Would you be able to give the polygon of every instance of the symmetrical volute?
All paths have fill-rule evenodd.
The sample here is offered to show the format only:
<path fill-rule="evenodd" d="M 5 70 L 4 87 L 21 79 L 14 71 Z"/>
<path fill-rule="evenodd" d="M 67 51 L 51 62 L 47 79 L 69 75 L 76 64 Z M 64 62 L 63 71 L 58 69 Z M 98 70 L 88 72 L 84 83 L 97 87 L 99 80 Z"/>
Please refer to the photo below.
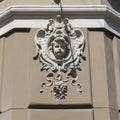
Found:
<path fill-rule="evenodd" d="M 83 32 L 79 29 L 73 29 L 70 23 L 68 18 L 64 18 L 60 15 L 57 15 L 55 19 L 50 19 L 48 24 L 47 25 L 46 29 L 41 29 L 36 32 L 35 36 L 36 54 L 33 58 L 35 59 L 39 58 L 39 60 L 42 64 L 42 66 L 41 71 L 46 70 L 47 72 L 46 82 L 42 83 L 40 91 L 40 93 L 43 93 L 45 87 L 52 87 L 51 92 L 53 92 L 56 99 L 59 100 L 64 100 L 67 95 L 68 88 L 67 84 L 70 80 L 69 78 L 73 78 L 71 80 L 71 85 L 76 86 L 78 91 L 82 93 L 81 86 L 77 81 L 78 79 L 77 70 L 81 70 L 80 65 L 80 60 L 81 58 L 85 60 L 86 58 L 83 53 L 84 53 L 85 44 L 85 40 Z M 64 80 L 63 78 L 63 74 L 66 74 L 66 78 Z"/>

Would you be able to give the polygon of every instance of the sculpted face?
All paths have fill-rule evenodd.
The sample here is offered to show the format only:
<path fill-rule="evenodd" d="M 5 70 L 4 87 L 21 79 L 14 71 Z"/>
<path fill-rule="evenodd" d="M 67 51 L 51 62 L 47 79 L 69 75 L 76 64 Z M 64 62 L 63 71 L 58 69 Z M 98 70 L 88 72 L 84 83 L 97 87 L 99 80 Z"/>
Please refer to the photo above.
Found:
<path fill-rule="evenodd" d="M 67 49 L 67 46 L 64 39 L 62 38 L 57 38 L 53 43 L 53 53 L 56 59 L 62 59 L 66 56 L 65 55 Z"/>

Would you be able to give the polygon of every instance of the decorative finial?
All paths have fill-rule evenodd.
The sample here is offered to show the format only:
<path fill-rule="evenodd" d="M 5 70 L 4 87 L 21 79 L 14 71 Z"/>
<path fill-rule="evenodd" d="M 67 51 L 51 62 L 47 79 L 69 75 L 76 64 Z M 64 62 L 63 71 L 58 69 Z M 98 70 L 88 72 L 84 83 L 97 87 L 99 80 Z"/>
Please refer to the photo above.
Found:
<path fill-rule="evenodd" d="M 53 0 L 55 3 L 59 5 L 61 1 L 62 0 Z"/>

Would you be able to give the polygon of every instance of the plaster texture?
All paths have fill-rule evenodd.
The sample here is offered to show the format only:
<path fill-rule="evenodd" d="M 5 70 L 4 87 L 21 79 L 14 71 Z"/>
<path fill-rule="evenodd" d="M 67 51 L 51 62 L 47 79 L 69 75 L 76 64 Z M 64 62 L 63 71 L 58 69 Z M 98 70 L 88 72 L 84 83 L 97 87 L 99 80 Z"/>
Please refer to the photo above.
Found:
<path fill-rule="evenodd" d="M 110 108 L 116 109 L 117 111 L 118 107 L 117 109 L 118 105 L 117 100 L 116 85 L 115 77 L 114 64 L 115 64 L 114 61 L 113 54 L 114 46 L 113 48 L 114 35 L 109 33 L 110 32 L 105 32 L 105 50 L 106 64 L 107 77 L 108 87 L 109 100 L 109 104 Z"/>
<path fill-rule="evenodd" d="M 50 18 L 54 18 L 58 14 L 60 14 L 60 9 L 59 5 L 55 5 L 52 0 L 0 0 L 0 120 L 68 120 L 120 120 L 120 0 L 76 0 L 72 1 L 68 0 L 62 0 L 62 5 L 63 15 L 69 18 L 69 21 L 73 28 L 77 28 L 81 29 L 84 34 L 86 43 L 84 52 L 86 57 L 85 61 L 81 59 L 80 65 L 82 70 L 78 71 L 78 83 L 80 83 L 82 87 L 82 91 L 83 92 L 79 93 L 76 88 L 71 85 L 71 83 L 68 84 L 68 92 L 66 97 L 64 101 L 57 101 L 54 96 L 54 94 L 50 92 L 51 88 L 45 88 L 44 93 L 40 94 L 40 87 L 46 78 L 47 71 L 40 71 L 42 65 L 41 65 L 38 60 L 34 62 L 33 57 L 36 51 L 36 48 L 34 42 L 34 36 L 38 29 L 45 29 L 46 25 L 47 25 Z M 63 73 L 63 79 L 66 78 L 65 74 Z"/>
<path fill-rule="evenodd" d="M 36 120 L 40 119 L 46 120 L 51 119 L 56 120 L 65 119 L 76 120 L 80 119 L 87 120 L 119 120 L 120 102 L 119 104 L 120 99 L 119 90 L 120 92 L 119 77 L 119 72 L 120 68 L 119 64 L 120 55 L 119 57 L 120 47 L 119 37 L 104 29 L 82 28 L 82 30 L 85 36 L 86 44 L 85 51 L 86 61 L 82 61 L 81 64 L 82 71 L 79 72 L 79 80 L 82 85 L 82 93 L 78 93 L 74 87 L 69 84 L 68 94 L 64 102 L 59 102 L 55 100 L 53 94 L 49 93 L 50 89 L 46 88 L 44 93 L 42 94 L 39 93 L 41 83 L 45 78 L 46 72 L 40 70 L 40 65 L 39 61 L 35 61 L 32 59 L 35 52 L 34 37 L 35 34 L 38 29 L 15 29 L 9 32 L 0 38 L 0 54 L 4 57 L 0 57 L 0 103 L 0 119 L 3 120 L 31 120 L 36 119 Z"/>
<path fill-rule="evenodd" d="M 1 92 L 1 108 L 0 106 L 1 111 L 5 111 L 12 108 L 20 108 L 25 107 L 26 103 L 27 103 L 27 99 L 28 79 L 28 65 L 29 51 L 28 47 L 29 37 L 27 33 L 22 32 L 17 32 L 5 38 L 4 41 L 4 53 L 3 58 L 4 60 L 2 70 L 3 68 L 2 77 L 2 87 L 3 85 Z"/>
<path fill-rule="evenodd" d="M 87 36 L 87 29 L 83 29 L 86 40 L 85 57 L 86 55 L 87 60 L 85 61 L 81 60 L 81 71 L 77 71 L 78 73 L 78 83 L 81 83 L 82 87 L 82 93 L 77 92 L 75 87 L 71 86 L 71 84 L 69 81 L 68 88 L 68 94 L 64 102 L 62 103 L 56 102 L 52 93 L 50 93 L 51 87 L 45 89 L 44 93 L 41 94 L 39 93 L 41 84 L 45 81 L 46 77 L 46 72 L 42 71 L 40 72 L 41 65 L 38 61 L 34 61 L 31 59 L 35 52 L 35 49 L 34 42 L 31 38 L 30 54 L 31 52 L 29 60 L 30 66 L 30 87 L 28 88 L 30 88 L 29 92 L 30 90 L 29 96 L 30 94 L 30 100 L 29 98 L 30 105 L 33 104 L 76 104 L 81 105 L 79 104 L 86 105 L 86 104 L 91 105 L 92 103 L 90 81 L 90 77 L 89 79 L 90 74 L 89 61 L 88 53 Z M 31 33 L 33 37 L 36 31 L 36 30 L 31 30 Z M 65 74 L 63 74 L 63 75 L 65 79 Z"/>
<path fill-rule="evenodd" d="M 35 1 L 31 0 L 26 0 L 28 1 L 20 0 L 22 1 L 16 0 L 5 0 L 4 2 L 4 0 L 0 2 L 0 11 L 3 10 L 11 5 L 54 5 L 53 0 L 33 0 Z M 79 0 L 70 1 L 68 0 L 63 0 L 62 3 L 64 5 L 100 5 L 100 3 L 101 5 L 100 0 L 91 0 L 93 1 L 89 0 L 83 0 L 85 1 Z"/>
<path fill-rule="evenodd" d="M 114 37 L 113 42 L 113 49 L 114 47 L 113 52 L 113 54 L 114 58 L 113 56 L 114 60 L 114 64 L 115 78 L 116 91 L 117 97 L 118 108 L 120 111 L 120 93 L 119 95 L 120 91 L 120 73 L 119 75 L 120 71 L 120 53 L 119 55 L 120 49 L 120 42 L 118 38 L 116 37 Z"/>
<path fill-rule="evenodd" d="M 94 119 L 97 120 L 102 120 L 100 119 L 105 120 L 119 120 L 118 116 L 118 112 L 113 110 L 114 109 L 104 108 L 96 108 L 94 111 Z"/>
<path fill-rule="evenodd" d="M 102 31 L 89 30 L 89 47 L 90 63 L 91 73 L 92 85 L 93 101 L 93 106 L 96 107 L 109 107 L 108 90 L 107 77 L 106 68 L 105 51 L 104 36 L 104 32 Z"/>
<path fill-rule="evenodd" d="M 107 5 L 111 7 L 117 11 L 120 12 L 119 7 L 120 3 L 119 0 L 117 0 L 115 3 L 114 0 L 91 0 L 93 1 L 89 0 L 83 0 L 85 1 L 79 0 L 70 1 L 68 0 L 63 0 L 62 3 L 64 5 Z M 1 0 L 0 3 L 0 11 L 1 11 L 10 6 L 11 5 L 54 5 L 53 0 L 43 0 L 45 1 L 41 0 L 33 0 L 35 1 L 31 0 L 26 0 L 28 1 L 20 0 L 22 1 L 16 0 Z"/>
<path fill-rule="evenodd" d="M 93 120 L 93 110 L 29 110 L 23 109 L 19 110 L 15 109 L 16 110 L 11 110 L 5 113 L 1 114 L 0 119 L 3 120 L 22 120 L 20 119 L 25 120 L 40 120 L 38 119 L 47 120 L 49 119 L 58 120 L 64 119 L 69 120 L 67 119 L 71 120 L 76 119 L 74 120 L 79 120 L 81 118 L 85 120 Z"/>

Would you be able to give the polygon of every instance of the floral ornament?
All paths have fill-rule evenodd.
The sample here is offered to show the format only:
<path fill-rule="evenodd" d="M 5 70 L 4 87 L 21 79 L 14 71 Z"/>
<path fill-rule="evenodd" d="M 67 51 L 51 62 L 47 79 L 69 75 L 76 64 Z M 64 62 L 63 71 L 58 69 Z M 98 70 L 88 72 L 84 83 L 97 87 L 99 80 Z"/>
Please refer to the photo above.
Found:
<path fill-rule="evenodd" d="M 81 70 L 80 66 L 81 60 L 81 58 L 85 60 L 86 60 L 86 58 L 84 54 L 85 45 L 85 41 L 83 32 L 79 29 L 73 29 L 70 23 L 68 18 L 63 18 L 59 15 L 57 15 L 55 19 L 50 19 L 48 24 L 47 25 L 46 29 L 43 30 L 41 29 L 36 32 L 35 37 L 36 53 L 34 57 L 33 56 L 34 60 L 35 60 L 39 58 L 39 60 L 42 64 L 41 71 L 43 71 L 45 70 L 47 74 L 46 78 L 46 82 L 42 83 L 40 91 L 40 93 L 43 93 L 46 87 L 50 87 L 53 86 L 51 92 L 53 92 L 56 99 L 60 101 L 61 100 L 63 101 L 67 95 L 68 88 L 67 85 L 68 81 L 70 81 L 70 77 L 72 78 L 71 83 L 74 87 L 75 85 L 77 89 L 79 92 L 82 92 L 81 87 L 82 87 L 81 84 L 77 83 L 78 78 L 77 71 L 77 70 Z M 66 78 L 64 81 L 62 74 L 64 73 L 66 74 Z"/>

